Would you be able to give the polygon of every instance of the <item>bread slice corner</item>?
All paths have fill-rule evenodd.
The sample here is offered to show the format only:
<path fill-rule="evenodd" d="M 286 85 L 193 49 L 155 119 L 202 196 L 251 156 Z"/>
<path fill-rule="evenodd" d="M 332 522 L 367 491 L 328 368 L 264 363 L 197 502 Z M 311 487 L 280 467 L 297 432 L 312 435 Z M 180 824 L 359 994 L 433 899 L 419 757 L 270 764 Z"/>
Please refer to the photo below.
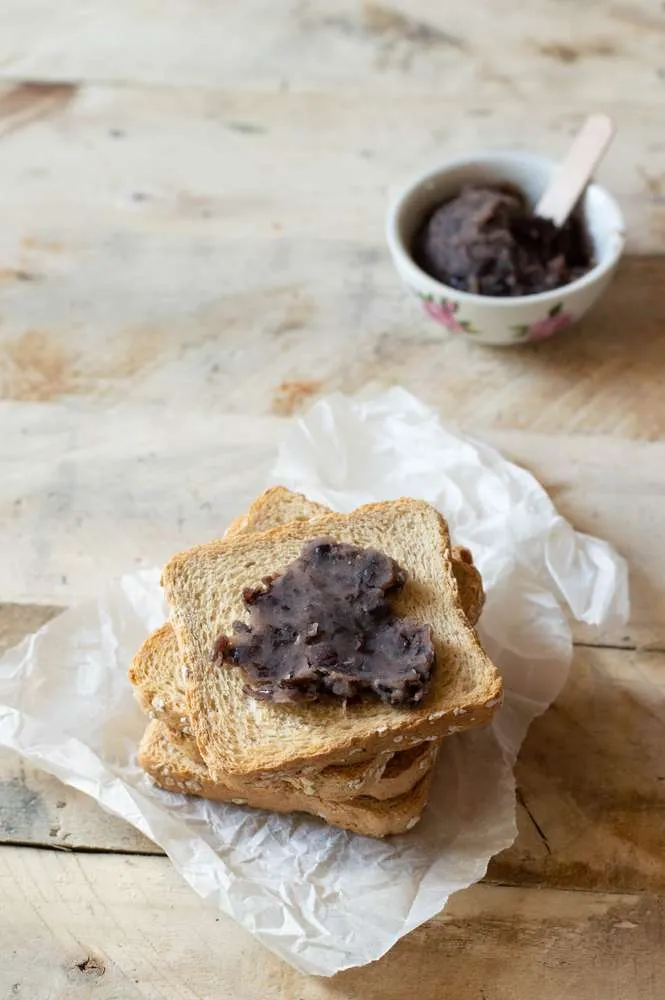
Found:
<path fill-rule="evenodd" d="M 254 500 L 246 513 L 234 519 L 224 533 L 227 538 L 242 532 L 263 532 L 294 521 L 312 518 L 324 515 L 329 512 L 328 508 L 307 498 L 302 494 L 279 485 L 268 488 Z"/>
<path fill-rule="evenodd" d="M 171 625 L 167 622 L 148 636 L 134 656 L 128 672 L 129 678 L 140 706 L 148 717 L 164 722 L 172 731 L 189 737 L 193 735 L 190 724 L 185 696 L 183 671 L 177 641 Z"/>

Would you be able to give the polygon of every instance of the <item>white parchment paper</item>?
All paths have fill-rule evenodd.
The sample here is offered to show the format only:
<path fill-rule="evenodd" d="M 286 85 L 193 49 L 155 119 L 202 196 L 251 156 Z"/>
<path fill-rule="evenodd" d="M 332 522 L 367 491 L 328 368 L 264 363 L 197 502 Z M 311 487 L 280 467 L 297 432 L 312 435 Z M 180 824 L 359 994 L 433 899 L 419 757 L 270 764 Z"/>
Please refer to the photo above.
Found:
<path fill-rule="evenodd" d="M 408 495 L 427 499 L 446 513 L 454 542 L 470 546 L 483 575 L 488 598 L 480 625 L 481 639 L 504 675 L 506 702 L 489 729 L 452 736 L 444 742 L 426 815 L 410 834 L 379 841 L 328 828 L 315 818 L 286 817 L 169 794 L 154 787 L 136 765 L 136 748 L 146 723 L 134 700 L 126 674 L 130 659 L 145 636 L 165 619 L 158 570 L 129 575 L 112 584 L 100 600 L 67 610 L 0 660 L 0 743 L 97 800 L 103 808 L 127 820 L 160 845 L 196 892 L 239 922 L 275 953 L 304 972 L 326 975 L 377 959 L 405 934 L 441 910 L 450 894 L 482 878 L 491 856 L 510 844 L 516 835 L 512 765 L 530 721 L 550 704 L 566 680 L 572 651 L 571 618 L 602 628 L 625 622 L 628 612 L 626 564 L 608 544 L 572 530 L 531 475 L 503 459 L 494 449 L 443 428 L 436 414 L 400 388 L 361 402 L 334 395 L 319 402 L 289 430 L 271 477 L 343 512 L 370 501 Z"/>

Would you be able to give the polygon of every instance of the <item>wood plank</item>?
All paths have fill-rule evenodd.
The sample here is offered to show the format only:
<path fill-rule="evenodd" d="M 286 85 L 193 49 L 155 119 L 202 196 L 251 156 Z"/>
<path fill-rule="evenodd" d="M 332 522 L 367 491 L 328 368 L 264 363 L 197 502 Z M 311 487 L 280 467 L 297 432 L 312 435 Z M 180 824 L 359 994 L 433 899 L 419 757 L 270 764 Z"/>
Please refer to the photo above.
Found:
<path fill-rule="evenodd" d="M 555 0 L 535 0 L 514 20 L 499 6 L 485 3 L 481 16 L 471 19 L 463 6 L 420 0 L 389 2 L 337 0 L 316 3 L 213 3 L 197 0 L 184 8 L 178 3 L 161 4 L 159 18 L 151 4 L 119 0 L 110 7 L 101 0 L 61 0 L 56 9 L 38 0 L 5 0 L 0 11 L 0 67 L 5 77 L 161 82 L 170 85 L 237 86 L 247 90 L 280 86 L 292 89 L 344 88 L 363 93 L 414 94 L 435 90 L 459 100 L 475 94 L 479 101 L 497 103 L 518 95 L 535 101 L 558 94 L 577 99 L 584 108 L 599 103 L 612 107 L 628 93 L 656 102 L 665 20 L 659 0 L 607 4 L 576 3 L 574 25 Z"/>
<path fill-rule="evenodd" d="M 165 284 L 172 269 L 193 277 L 196 265 L 178 251 L 169 263 L 156 248 L 142 264 L 146 282 L 131 295 L 112 252 L 102 280 L 103 247 L 90 249 L 97 260 L 87 273 L 87 289 L 72 260 L 58 290 L 55 276 L 27 292 L 19 281 L 7 292 L 0 343 L 0 399 L 18 404 L 14 419 L 30 412 L 26 404 L 70 401 L 74 408 L 90 401 L 97 408 L 143 405 L 147 421 L 164 400 L 172 401 L 162 423 L 165 433 L 174 418 L 243 413 L 251 417 L 294 412 L 324 392 L 355 392 L 369 385 L 401 384 L 440 409 L 444 418 L 475 429 L 521 430 L 549 434 L 598 435 L 656 441 L 665 435 L 660 376 L 665 357 L 665 307 L 660 291 L 665 281 L 665 259 L 628 259 L 607 298 L 578 330 L 538 345 L 502 351 L 483 348 L 455 336 L 441 337 L 402 296 L 379 247 L 370 250 L 378 263 L 363 265 L 364 252 L 338 245 L 332 249 L 303 242 L 277 285 L 273 252 L 257 251 L 254 273 L 264 286 L 246 287 L 250 276 L 229 273 L 237 267 L 248 268 L 251 246 L 237 254 L 244 259 L 226 268 L 229 294 L 205 307 L 206 291 L 183 291 L 184 316 L 177 305 L 169 316 L 164 311 Z M 80 322 L 68 328 L 62 313 L 66 288 L 79 298 Z M 98 289 L 115 272 L 119 280 L 118 294 L 128 293 L 129 304 L 111 303 L 112 288 Z M 214 254 L 220 275 L 223 271 L 221 256 L 231 248 L 219 245 Z M 82 321 L 86 305 L 90 305 L 90 320 Z M 326 262 L 336 270 L 325 278 Z"/>
<path fill-rule="evenodd" d="M 0 844 L 32 844 L 65 850 L 92 849 L 138 853 L 161 853 L 158 848 L 127 823 L 104 813 L 91 798 L 71 788 L 5 749 L 0 749 Z M 62 609 L 55 607 L 0 604 L 0 654 L 46 622 Z"/>
<path fill-rule="evenodd" d="M 63 609 L 57 606 L 16 604 L 1 604 L 0 609 L 0 656 L 7 650 L 18 644 L 25 636 L 37 630 L 58 614 Z"/>
<path fill-rule="evenodd" d="M 0 564 L 0 600 L 70 604 L 99 592 L 110 578 L 130 569 L 162 564 L 174 551 L 218 534 L 261 487 L 287 425 L 278 418 L 215 414 L 193 408 L 181 416 L 165 414 L 159 405 L 126 404 L 110 412 L 91 403 L 0 404 L 3 433 L 3 478 L 0 490 L 0 544 L 6 557 Z M 637 442 L 604 436 L 594 437 L 499 431 L 471 425 L 467 428 L 497 445 L 512 459 L 532 470 L 552 495 L 562 514 L 580 529 L 610 540 L 629 561 L 632 572 L 632 610 L 629 628 L 609 631 L 602 640 L 614 645 L 665 648 L 665 576 L 662 553 L 665 544 L 660 502 L 665 488 L 665 446 L 658 442 Z M 594 642 L 599 639 L 577 630 L 578 638 Z M 454 422 L 453 408 L 443 415 Z M 617 475 L 617 469 L 631 470 L 629 475 Z"/>
<path fill-rule="evenodd" d="M 661 851 L 665 788 L 661 750 L 665 736 L 665 654 L 605 649 L 577 648 L 569 682 L 554 706 L 534 723 L 520 755 L 517 771 L 519 836 L 515 845 L 492 862 L 488 878 L 510 884 L 630 892 L 642 889 L 665 890 L 665 864 Z M 125 824 L 101 812 L 93 801 L 6 753 L 0 756 L 0 842 L 54 847 L 155 853 L 156 847 Z M 16 608 L 0 607 L 0 633 L 7 634 L 6 620 L 19 622 Z M 27 608 L 24 621 L 34 627 L 38 620 L 38 609 Z"/>
<path fill-rule="evenodd" d="M 505 431 L 493 431 L 486 435 L 505 455 L 531 471 L 548 492 L 560 513 L 579 530 L 609 540 L 629 562 L 631 613 L 628 627 L 606 631 L 602 638 L 603 643 L 643 649 L 665 649 L 665 523 L 662 516 L 662 497 L 665 493 L 665 446 L 660 442 L 646 443 L 620 439 L 613 436 L 578 437 L 573 435 L 551 436 Z M 597 643 L 598 636 L 577 625 L 574 632 L 579 642 Z"/>
<path fill-rule="evenodd" d="M 274 1000 L 278 998 L 372 1000 L 403 1000 L 406 982 L 424 1000 L 453 1000 L 463 996 L 504 1000 L 537 995 L 544 1000 L 558 1000 L 565 995 L 613 1000 L 658 1000 L 665 971 L 665 957 L 656 943 L 663 937 L 665 913 L 662 896 L 584 893 L 477 886 L 454 897 L 444 914 L 408 936 L 385 958 L 369 967 L 348 971 L 328 980 L 300 975 L 269 954 L 228 918 L 218 916 L 183 883 L 165 859 L 60 854 L 2 847 L 0 851 L 0 879 L 5 911 L 13 916 L 3 927 L 3 961 L 0 967 L 0 988 L 3 996 L 76 1000 L 94 995 L 98 1000 L 181 997 L 185 1000 Z"/>
<path fill-rule="evenodd" d="M 431 159 L 483 144 L 502 145 L 523 133 L 524 107 L 489 121 L 466 117 L 440 137 L 441 105 L 438 99 L 403 105 L 377 98 L 368 105 L 327 95 L 245 95 L 93 88 L 71 93 L 66 101 L 38 96 L 36 119 L 26 121 L 20 108 L 10 114 L 0 164 L 2 332 L 0 338 L 0 398 L 18 401 L 93 398 L 106 405 L 132 398 L 148 403 L 172 399 L 183 408 L 201 406 L 256 413 L 283 406 L 283 382 L 309 383 L 310 388 L 355 390 L 371 381 L 404 382 L 463 421 L 548 432 L 609 433 L 652 439 L 664 434 L 659 379 L 664 350 L 663 259 L 628 260 L 603 304 L 578 330 L 547 343 L 505 353 L 476 347 L 465 338 L 446 336 L 403 293 L 383 245 L 382 224 L 388 188 Z M 624 202 L 633 249 L 645 251 L 665 248 L 665 201 L 646 186 L 635 165 L 642 165 L 651 178 L 665 172 L 665 152 L 647 163 L 644 146 L 659 124 L 630 107 L 626 125 L 630 164 L 608 158 L 609 182 Z M 566 131 L 555 117 L 544 125 L 543 149 L 563 149 Z M 239 120 L 266 127 L 261 133 L 227 127 Z"/>
<path fill-rule="evenodd" d="M 236 301 L 236 310 L 247 311 L 256 295 L 295 284 L 307 293 L 306 306 L 326 306 L 333 295 L 346 297 L 363 277 L 365 294 L 387 291 L 376 286 L 380 276 L 392 300 L 384 305 L 383 322 L 390 318 L 399 286 L 386 259 L 382 222 L 389 192 L 432 163 L 473 150 L 527 148 L 560 158 L 589 104 L 551 95 L 526 136 L 523 123 L 533 104 L 517 97 L 478 110 L 478 95 L 460 101 L 439 90 L 419 96 L 330 92 L 251 92 L 44 83 L 38 80 L 0 86 L 0 133 L 3 145 L 0 197 L 5 222 L 0 243 L 9 303 L 20 297 L 35 302 L 23 320 L 36 327 L 49 321 L 40 299 L 52 292 L 52 328 L 65 323 L 70 333 L 81 323 L 105 330 L 120 318 L 126 333 L 168 321 L 214 325 L 214 313 L 230 295 L 244 293 L 249 302 Z M 625 212 L 629 249 L 640 254 L 662 252 L 665 246 L 665 145 L 658 143 L 659 106 L 643 100 L 627 100 L 612 107 L 621 136 L 597 173 L 619 200 Z M 361 310 L 359 302 L 350 317 L 356 334 L 382 303 Z M 348 319 L 343 310 L 335 316 L 341 328 Z M 273 302 L 272 326 L 280 326 Z"/>
<path fill-rule="evenodd" d="M 56 778 L 23 761 L 10 751 L 0 749 L 0 844 L 19 845 L 30 845 L 67 851 L 91 850 L 138 854 L 162 854 L 161 850 L 126 822 L 103 812 L 93 799 L 63 784 Z"/>
<path fill-rule="evenodd" d="M 284 425 L 275 418 L 253 419 L 193 410 L 185 416 L 171 414 L 161 406 L 130 405 L 111 411 L 88 405 L 24 404 L 4 408 L 0 405 L 3 434 L 3 486 L 0 490 L 0 538 L 9 540 L 5 558 L 0 564 L 0 596 L 6 600 L 69 604 L 99 593 L 110 579 L 122 572 L 163 564 L 173 552 L 201 539 L 217 537 L 262 487 Z"/>
<path fill-rule="evenodd" d="M 661 750 L 665 739 L 665 654 L 577 648 L 573 667 L 566 687 L 549 711 L 533 724 L 521 751 L 515 774 L 518 785 L 520 836 L 514 845 L 491 862 L 488 878 L 513 884 L 624 891 L 665 889 L 665 861 L 662 848 L 665 817 L 665 769 Z"/>

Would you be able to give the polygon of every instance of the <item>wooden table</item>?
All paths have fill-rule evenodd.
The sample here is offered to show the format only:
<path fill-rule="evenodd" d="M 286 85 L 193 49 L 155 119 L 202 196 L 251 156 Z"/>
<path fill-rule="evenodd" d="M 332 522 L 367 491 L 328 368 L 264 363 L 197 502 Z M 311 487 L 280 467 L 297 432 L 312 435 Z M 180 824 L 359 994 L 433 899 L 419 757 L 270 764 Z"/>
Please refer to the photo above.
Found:
<path fill-rule="evenodd" d="M 121 570 L 159 563 L 174 549 L 217 533 L 257 489 L 288 416 L 321 393 L 399 382 L 439 408 L 444 418 L 488 439 L 538 474 L 566 518 L 614 543 L 631 562 L 633 607 L 629 626 L 601 638 L 580 634 L 569 684 L 550 711 L 533 725 L 517 766 L 519 840 L 492 862 L 485 882 L 455 897 L 445 913 L 405 939 L 380 963 L 324 981 L 302 977 L 269 955 L 238 927 L 200 902 L 151 843 L 80 795 L 7 754 L 0 756 L 0 998 L 178 998 L 400 1000 L 412 991 L 423 1000 L 558 1000 L 562 997 L 648 1000 L 663 997 L 665 913 L 665 524 L 665 294 L 665 14 L 659 0 L 602 5 L 536 0 L 521 10 L 498 3 L 293 3 L 103 0 L 7 0 L 0 6 L 0 367 L 1 485 L 0 644 L 5 648 Z M 558 156 L 586 112 L 603 108 L 615 115 L 620 134 L 600 173 L 626 209 L 630 252 L 610 293 L 588 321 L 565 337 L 518 351 L 492 351 L 438 335 L 400 291 L 383 245 L 382 217 L 389 188 L 429 161 L 478 147 L 528 146 Z"/>

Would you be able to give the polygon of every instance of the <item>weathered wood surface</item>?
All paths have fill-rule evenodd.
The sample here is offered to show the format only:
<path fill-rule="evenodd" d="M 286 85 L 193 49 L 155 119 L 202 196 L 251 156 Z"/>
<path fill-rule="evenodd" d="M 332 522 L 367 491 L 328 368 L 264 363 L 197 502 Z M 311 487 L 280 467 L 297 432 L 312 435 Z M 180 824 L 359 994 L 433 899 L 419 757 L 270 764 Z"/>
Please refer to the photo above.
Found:
<path fill-rule="evenodd" d="M 27 844 L 65 850 L 86 849 L 123 852 L 160 853 L 155 845 L 126 823 L 102 812 L 95 802 L 87 796 L 64 785 L 57 779 L 49 775 L 5 749 L 0 749 L 0 845 Z M 58 607 L 0 604 L 0 655 L 61 611 Z M 2 942 L 2 920 L 0 916 L 0 942 Z"/>
<path fill-rule="evenodd" d="M 31 257 L 0 249 L 1 257 L 22 274 L 35 274 L 34 281 L 11 276 L 0 289 L 3 322 L 0 331 L 0 399 L 7 418 L 39 421 L 54 405 L 65 399 L 73 409 L 97 408 L 139 406 L 146 418 L 163 404 L 163 433 L 167 437 L 176 415 L 219 422 L 228 414 L 286 416 L 323 392 L 339 390 L 352 393 L 370 384 L 401 384 L 440 408 L 443 416 L 479 431 L 487 428 L 518 429 L 548 433 L 598 434 L 657 441 L 665 432 L 661 400 L 665 342 L 665 258 L 627 258 L 607 296 L 585 322 L 551 341 L 510 351 L 478 347 L 463 336 L 443 336 L 402 293 L 380 243 L 365 248 L 295 241 L 262 241 L 261 247 L 211 243 L 213 263 L 194 264 L 187 244 L 166 248 L 173 231 L 167 227 L 167 235 L 139 239 L 138 256 L 128 268 L 125 239 L 89 247 L 65 263 L 45 263 L 48 274 L 32 271 Z"/>
<path fill-rule="evenodd" d="M 0 757 L 0 997 L 271 997 L 402 999 L 405 983 L 426 1000 L 465 997 L 492 1000 L 593 996 L 608 1000 L 656 1000 L 662 993 L 663 884 L 665 575 L 663 374 L 665 357 L 665 142 L 661 133 L 665 13 L 659 0 L 604 4 L 538 0 L 508 17 L 501 5 L 412 3 L 175 3 L 7 0 L 0 7 L 0 470 L 0 601 L 28 603 L 0 606 L 0 645 L 8 646 L 64 605 L 98 591 L 109 575 L 161 561 L 177 547 L 217 533 L 260 486 L 287 416 L 324 392 L 400 383 L 534 471 L 575 527 L 609 538 L 631 561 L 633 608 L 627 629 L 581 640 L 569 682 L 555 706 L 532 726 L 517 767 L 519 840 L 491 864 L 487 884 L 458 895 L 444 915 L 405 939 L 382 963 L 325 982 L 302 978 L 275 960 L 191 893 L 148 841 L 98 810 L 92 801 L 5 754 Z M 481 351 L 460 338 L 442 338 L 401 293 L 383 245 L 382 218 L 389 192 L 413 171 L 444 157 L 476 148 L 530 147 L 558 156 L 583 115 L 595 107 L 611 109 L 620 133 L 599 174 L 624 206 L 631 251 L 606 299 L 586 322 L 567 336 L 520 351 Z"/>
<path fill-rule="evenodd" d="M 239 927 L 201 902 L 162 858 L 132 858 L 109 855 L 65 855 L 19 848 L 0 852 L 0 885 L 4 907 L 12 916 L 4 930 L 0 983 L 0 996 L 55 1000 L 169 998 L 188 1000 L 325 1000 L 402 1000 L 411 992 L 425 1000 L 457 1000 L 462 997 L 514 1000 L 518 997 L 558 1000 L 563 996 L 601 998 L 605 1000 L 654 1000 L 661 996 L 665 965 L 662 947 L 663 902 L 654 895 L 582 893 L 518 889 L 481 885 L 454 896 L 445 913 L 402 940 L 388 956 L 372 966 L 345 972 L 328 981 L 300 975 L 266 952 Z"/>
<path fill-rule="evenodd" d="M 261 487 L 287 425 L 276 417 L 249 417 L 193 410 L 178 416 L 156 405 L 128 404 L 112 409 L 76 403 L 0 405 L 0 419 L 3 429 L 3 480 L 0 484 L 0 599 L 12 601 L 70 604 L 99 592 L 110 578 L 130 569 L 162 564 L 174 551 L 218 534 Z M 508 457 L 532 470 L 550 492 L 560 512 L 579 529 L 608 539 L 629 559 L 632 573 L 632 613 L 628 628 L 607 632 L 600 640 L 614 645 L 665 648 L 665 530 L 661 510 L 665 484 L 665 444 L 628 440 L 606 435 L 545 434 L 481 429 L 477 432 L 501 448 Z M 509 389 L 501 395 L 509 406 Z M 599 639 L 581 634 L 585 642 Z"/>
<path fill-rule="evenodd" d="M 136 94 L 136 108 L 125 91 L 84 92 L 54 116 L 36 120 L 5 135 L 0 166 L 0 200 L 4 222 L 0 236 L 0 398 L 21 402 L 93 398 L 100 406 L 133 400 L 145 405 L 171 400 L 179 407 L 255 414 L 288 409 L 294 396 L 280 388 L 284 382 L 305 384 L 305 394 L 334 389 L 353 391 L 371 381 L 401 381 L 463 422 L 553 432 L 600 433 L 653 439 L 664 433 L 663 416 L 657 405 L 664 350 L 663 259 L 627 259 L 606 299 L 584 325 L 555 341 L 518 351 L 480 350 L 464 338 L 444 337 L 403 292 L 386 254 L 381 227 L 389 188 L 414 167 L 447 152 L 439 140 L 413 151 L 412 162 L 390 162 L 392 148 L 405 161 L 411 135 L 425 136 L 410 112 L 392 124 L 375 107 L 358 127 L 363 102 L 350 101 L 346 111 L 324 107 L 297 113 L 288 99 L 281 108 L 265 108 L 267 120 L 280 119 L 273 137 L 225 129 L 215 118 L 213 98 L 196 91 L 191 108 L 180 91 Z M 662 250 L 665 245 L 665 194 L 650 194 L 623 164 L 616 167 L 635 250 Z M 489 134 L 486 124 L 461 116 L 460 148 L 474 147 Z M 387 147 L 376 151 L 377 167 L 354 152 L 367 136 L 382 137 Z M 659 117 L 639 127 L 640 135 L 657 133 Z M 665 151 L 649 175 L 665 177 Z M 505 121 L 498 119 L 497 138 L 506 143 Z M 523 133 L 524 110 L 515 116 L 515 129 Z M 634 142 L 627 136 L 633 167 Z M 435 101 L 432 122 L 441 118 Z"/>
<path fill-rule="evenodd" d="M 382 3 L 371 0 L 333 0 L 266 3 L 250 0 L 242 5 L 195 0 L 162 4 L 159 18 L 152 3 L 117 0 L 110 11 L 104 0 L 64 0 L 54 8 L 42 0 L 5 0 L 0 11 L 0 70 L 5 78 L 92 80 L 228 87 L 240 92 L 281 87 L 292 91 L 352 89 L 354 94 L 439 95 L 464 101 L 477 95 L 503 106 L 516 96 L 532 100 L 535 118 L 539 99 L 560 96 L 579 106 L 601 101 L 612 106 L 628 98 L 657 104 L 656 82 L 662 79 L 662 37 L 665 32 L 665 17 L 659 0 L 630 0 L 605 5 L 583 0 L 572 7 L 555 0 L 536 0 L 516 17 L 500 4 L 485 3 L 472 17 L 463 5 L 422 0 Z"/>
<path fill-rule="evenodd" d="M 533 724 L 521 752 L 516 771 L 518 791 L 520 835 L 514 845 L 491 862 L 488 878 L 511 884 L 614 891 L 665 891 L 665 767 L 662 750 L 665 740 L 665 654 L 578 647 L 568 683 L 550 710 Z"/>
<path fill-rule="evenodd" d="M 143 296 L 156 314 L 158 289 L 184 319 L 192 299 L 199 310 L 217 305 L 227 292 L 242 293 L 237 270 L 250 255 L 254 290 L 260 292 L 267 267 L 283 274 L 318 249 L 305 273 L 311 281 L 325 268 L 329 280 L 316 290 L 327 298 L 352 273 L 353 263 L 367 271 L 373 247 L 383 248 L 383 218 L 388 194 L 415 172 L 451 156 L 487 149 L 525 148 L 560 158 L 590 105 L 555 91 L 536 112 L 530 97 L 511 96 L 500 104 L 475 92 L 461 99 L 446 90 L 444 80 L 433 94 L 366 93 L 361 100 L 353 92 L 210 89 L 15 80 L 3 82 L 0 76 L 1 200 L 5 224 L 0 247 L 25 261 L 23 281 L 62 277 L 70 287 L 86 288 L 95 312 L 82 313 L 76 301 L 70 321 L 122 319 L 127 325 L 150 321 L 135 309 Z M 665 237 L 665 145 L 660 135 L 659 83 L 648 100 L 629 94 L 610 106 L 620 132 L 597 174 L 619 200 L 626 216 L 629 250 L 641 253 L 660 253 Z M 127 287 L 132 296 L 125 301 L 114 299 L 111 317 L 102 309 L 112 290 Z M 156 256 L 163 260 L 162 270 L 151 264 Z M 578 78 L 569 68 L 564 71 L 573 82 Z"/>

